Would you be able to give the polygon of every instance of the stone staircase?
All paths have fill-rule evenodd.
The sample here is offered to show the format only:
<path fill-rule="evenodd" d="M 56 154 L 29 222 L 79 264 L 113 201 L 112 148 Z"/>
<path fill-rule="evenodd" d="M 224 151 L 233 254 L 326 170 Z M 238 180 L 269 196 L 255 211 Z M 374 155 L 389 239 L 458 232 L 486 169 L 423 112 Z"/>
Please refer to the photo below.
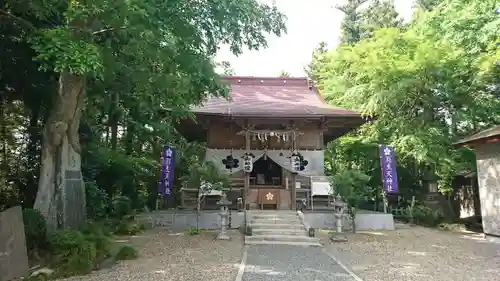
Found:
<path fill-rule="evenodd" d="M 322 246 L 315 237 L 308 237 L 306 229 L 295 211 L 256 211 L 252 210 L 247 213 L 248 222 L 252 230 L 252 235 L 245 237 L 245 245 L 264 244 L 277 244 L 286 245 L 309 246 Z"/>

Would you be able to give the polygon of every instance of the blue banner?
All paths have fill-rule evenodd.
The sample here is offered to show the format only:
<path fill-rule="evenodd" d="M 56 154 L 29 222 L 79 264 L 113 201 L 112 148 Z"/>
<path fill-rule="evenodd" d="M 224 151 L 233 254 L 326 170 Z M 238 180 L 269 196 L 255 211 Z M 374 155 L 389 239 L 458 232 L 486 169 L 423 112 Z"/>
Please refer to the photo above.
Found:
<path fill-rule="evenodd" d="M 171 197 L 174 180 L 175 156 L 175 149 L 165 144 L 163 151 L 162 163 L 161 176 L 158 192 L 164 196 Z"/>
<path fill-rule="evenodd" d="M 379 153 L 380 153 L 382 176 L 383 183 L 384 189 L 387 193 L 398 193 L 398 183 L 396 166 L 394 148 L 390 146 L 381 145 Z"/>

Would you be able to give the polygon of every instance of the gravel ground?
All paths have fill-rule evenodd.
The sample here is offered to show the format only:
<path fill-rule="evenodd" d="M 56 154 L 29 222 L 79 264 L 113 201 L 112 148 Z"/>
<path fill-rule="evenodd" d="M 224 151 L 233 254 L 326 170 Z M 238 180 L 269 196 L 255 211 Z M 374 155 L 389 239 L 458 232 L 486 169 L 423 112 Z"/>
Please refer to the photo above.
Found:
<path fill-rule="evenodd" d="M 248 247 L 246 265 L 242 281 L 321 281 L 325 280 L 338 281 L 355 281 L 352 277 L 332 259 L 322 251 L 322 247 L 308 247 L 281 245 L 252 245 Z"/>
<path fill-rule="evenodd" d="M 328 232 L 320 231 L 318 235 L 325 248 L 341 262 L 366 281 L 386 281 L 391 280 L 414 281 L 491 281 L 500 280 L 500 244 L 485 241 L 479 234 L 465 233 L 456 233 L 420 227 L 405 226 L 394 231 L 369 232 L 347 235 L 349 242 L 333 244 L 328 243 Z"/>
<path fill-rule="evenodd" d="M 154 229 L 147 231 L 139 236 L 131 238 L 129 242 L 138 248 L 140 256 L 137 260 L 124 261 L 110 268 L 94 272 L 89 275 L 69 278 L 65 280 L 105 281 L 184 281 L 206 280 L 221 281 L 233 281 L 237 274 L 241 259 L 243 248 L 243 238 L 240 232 L 236 230 L 227 231 L 232 240 L 226 241 L 213 240 L 217 232 L 206 231 L 196 236 L 189 236 L 183 233 L 177 234 L 161 229 Z"/>

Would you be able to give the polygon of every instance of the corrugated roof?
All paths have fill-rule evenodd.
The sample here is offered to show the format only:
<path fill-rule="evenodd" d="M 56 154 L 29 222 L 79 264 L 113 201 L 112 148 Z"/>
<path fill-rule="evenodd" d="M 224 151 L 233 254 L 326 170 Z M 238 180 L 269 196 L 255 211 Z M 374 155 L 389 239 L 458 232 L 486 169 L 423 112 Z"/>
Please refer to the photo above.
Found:
<path fill-rule="evenodd" d="M 500 125 L 496 126 L 480 132 L 462 140 L 454 144 L 456 144 L 456 145 L 469 143 L 477 141 L 494 137 L 500 136 Z"/>
<path fill-rule="evenodd" d="M 229 101 L 223 98 L 210 98 L 200 107 L 193 108 L 193 112 L 199 114 L 214 115 L 272 117 L 311 117 L 315 116 L 336 117 L 360 117 L 360 114 L 354 111 L 328 105 L 323 100 L 316 90 L 311 86 L 307 78 L 290 78 L 252 77 L 233 76 L 223 78 L 230 85 L 230 95 L 231 99 Z"/>

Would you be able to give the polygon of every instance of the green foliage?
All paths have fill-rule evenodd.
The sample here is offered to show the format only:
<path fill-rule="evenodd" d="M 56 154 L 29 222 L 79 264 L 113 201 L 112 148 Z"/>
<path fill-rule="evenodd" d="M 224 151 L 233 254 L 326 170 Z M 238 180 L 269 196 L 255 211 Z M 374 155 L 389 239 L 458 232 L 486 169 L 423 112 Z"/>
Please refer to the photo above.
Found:
<path fill-rule="evenodd" d="M 368 184 L 370 177 L 362 172 L 357 170 L 343 170 L 338 173 L 330 177 L 331 184 L 334 188 L 336 193 L 341 195 L 345 199 L 351 208 L 352 207 L 357 208 L 359 202 L 363 199 L 370 199 L 375 196 L 374 191 Z"/>
<path fill-rule="evenodd" d="M 132 212 L 132 204 L 131 199 L 125 196 L 118 196 L 114 198 L 112 203 L 113 207 L 113 212 L 112 210 L 113 217 L 118 218 L 120 219 L 129 214 Z"/>
<path fill-rule="evenodd" d="M 381 180 L 377 146 L 382 143 L 395 146 L 401 192 L 415 194 L 426 192 L 422 183 L 428 173 L 438 177 L 440 191 L 446 193 L 451 191 L 454 177 L 461 171 L 475 169 L 473 152 L 466 149 L 457 149 L 452 146 L 454 142 L 483 128 L 500 123 L 500 95 L 497 88 L 491 86 L 498 84 L 499 39 L 498 16 L 494 11 L 495 1 L 459 1 L 447 0 L 434 7 L 432 12 L 424 12 L 406 28 L 377 28 L 369 38 L 350 45 L 342 45 L 336 49 L 322 54 L 316 59 L 315 73 L 320 91 L 326 94 L 325 99 L 333 104 L 359 110 L 364 116 L 377 118 L 358 129 L 356 133 L 332 143 L 326 153 L 333 161 L 327 160 L 326 166 L 332 174 L 338 169 L 357 169 L 371 177 L 370 186 L 380 186 Z"/>
<path fill-rule="evenodd" d="M 124 244 L 120 246 L 116 254 L 115 255 L 115 260 L 127 260 L 136 259 L 139 255 L 138 251 L 131 245 L 127 244 Z"/>
<path fill-rule="evenodd" d="M 90 273 L 94 269 L 99 269 L 102 264 L 109 260 L 135 259 L 138 255 L 137 251 L 131 245 L 123 245 L 117 246 L 110 228 L 105 223 L 97 222 L 89 222 L 80 231 L 68 230 L 58 231 L 50 235 L 50 254 L 49 263 L 51 267 L 56 270 L 56 276 L 61 277 L 66 277 Z"/>
<path fill-rule="evenodd" d="M 195 236 L 201 234 L 201 230 L 198 228 L 188 228 L 186 231 L 187 234 L 191 236 Z"/>
<path fill-rule="evenodd" d="M 220 172 L 215 164 L 211 162 L 204 162 L 200 157 L 199 160 L 190 162 L 192 163 L 189 172 L 184 176 L 180 178 L 186 185 L 191 186 L 199 186 L 203 182 L 209 185 L 212 189 L 219 190 L 225 189 L 229 187 L 229 176 L 225 175 Z"/>
<path fill-rule="evenodd" d="M 87 274 L 91 272 L 94 266 L 94 261 L 97 255 L 96 245 L 87 240 L 82 232 L 71 230 L 63 230 L 51 234 L 49 238 L 50 245 L 51 267 L 57 270 L 58 276 L 65 277 Z"/>
<path fill-rule="evenodd" d="M 58 72 L 68 72 L 74 74 L 99 74 L 102 70 L 101 56 L 97 47 L 82 40 L 78 40 L 72 35 L 72 31 L 62 27 L 57 28 L 40 30 L 39 35 L 32 38 L 30 41 L 33 45 L 33 49 L 39 54 L 35 57 L 41 64 L 41 68 L 46 71 L 51 70 Z"/>
<path fill-rule="evenodd" d="M 89 222 L 81 231 L 85 238 L 85 240 L 93 244 L 95 248 L 96 252 L 95 257 L 93 262 L 95 267 L 97 266 L 112 255 L 112 248 L 113 244 L 112 237 L 112 233 L 105 224 L 96 222 Z"/>
<path fill-rule="evenodd" d="M 442 212 L 434 210 L 428 207 L 421 205 L 416 205 L 413 210 L 413 222 L 420 225 L 431 227 L 435 227 L 437 226 L 445 220 L 445 218 Z"/>
<path fill-rule="evenodd" d="M 405 206 L 401 206 L 397 209 L 393 209 L 392 212 L 395 218 L 401 220 L 412 223 L 429 227 L 435 227 L 443 223 L 446 219 L 444 215 L 441 211 L 432 209 L 426 206 L 419 202 L 417 202 L 413 208 L 409 205 Z"/>
<path fill-rule="evenodd" d="M 144 225 L 138 222 L 132 217 L 125 216 L 117 222 L 114 229 L 114 233 L 120 235 L 134 235 L 138 233 L 139 233 L 145 229 Z"/>
<path fill-rule="evenodd" d="M 93 182 L 111 198 L 118 194 L 131 198 L 133 208 L 142 208 L 146 200 L 151 207 L 156 202 L 160 152 L 165 142 L 175 146 L 182 155 L 175 171 L 174 195 L 173 206 L 178 203 L 181 184 L 178 178 L 189 173 L 191 146 L 177 131 L 175 127 L 180 118 L 192 117 L 189 111 L 192 105 L 200 104 L 208 95 L 227 96 L 228 90 L 215 70 L 215 56 L 219 46 L 226 45 L 237 55 L 245 49 L 255 50 L 267 46 L 266 35 L 270 33 L 278 36 L 286 32 L 284 15 L 273 5 L 262 4 L 257 0 L 231 1 L 220 0 L 191 4 L 185 1 L 74 1 L 36 0 L 30 1 L 4 0 L 2 7 L 2 20 L 0 42 L 2 49 L 0 64 L 3 70 L 0 79 L 0 88 L 5 89 L 0 99 L 0 139 L 5 148 L 0 160 L 0 209 L 23 202 L 24 207 L 32 207 L 36 194 L 41 162 L 42 130 L 54 109 L 70 112 L 75 101 L 65 99 L 73 95 L 62 95 L 63 100 L 55 99 L 59 89 L 71 91 L 75 85 L 60 85 L 59 74 L 64 72 L 77 74 L 80 80 L 86 80 L 84 101 L 70 115 L 77 118 L 73 122 L 80 124 L 79 132 L 82 149 L 82 171 L 86 182 Z M 102 217 L 102 203 L 89 203 L 89 213 L 94 218 Z"/>
<path fill-rule="evenodd" d="M 341 43 L 349 45 L 355 45 L 363 39 L 370 38 L 375 30 L 382 28 L 399 27 L 402 25 L 402 21 L 399 17 L 399 15 L 395 8 L 393 0 L 375 0 L 371 1 L 363 0 L 348 0 L 345 4 L 337 6 L 337 9 L 344 13 L 344 18 L 341 24 Z M 368 1 L 370 5 L 366 5 Z"/>
<path fill-rule="evenodd" d="M 85 182 L 86 199 L 86 203 L 87 217 L 93 220 L 98 220 L 106 218 L 107 214 L 108 204 L 109 203 L 107 193 L 103 190 L 99 188 L 95 182 Z"/>
<path fill-rule="evenodd" d="M 33 209 L 23 209 L 23 219 L 25 235 L 28 252 L 31 252 L 35 250 L 42 250 L 46 249 L 47 243 L 47 232 L 45 219 L 42 214 L 38 211 Z"/>

